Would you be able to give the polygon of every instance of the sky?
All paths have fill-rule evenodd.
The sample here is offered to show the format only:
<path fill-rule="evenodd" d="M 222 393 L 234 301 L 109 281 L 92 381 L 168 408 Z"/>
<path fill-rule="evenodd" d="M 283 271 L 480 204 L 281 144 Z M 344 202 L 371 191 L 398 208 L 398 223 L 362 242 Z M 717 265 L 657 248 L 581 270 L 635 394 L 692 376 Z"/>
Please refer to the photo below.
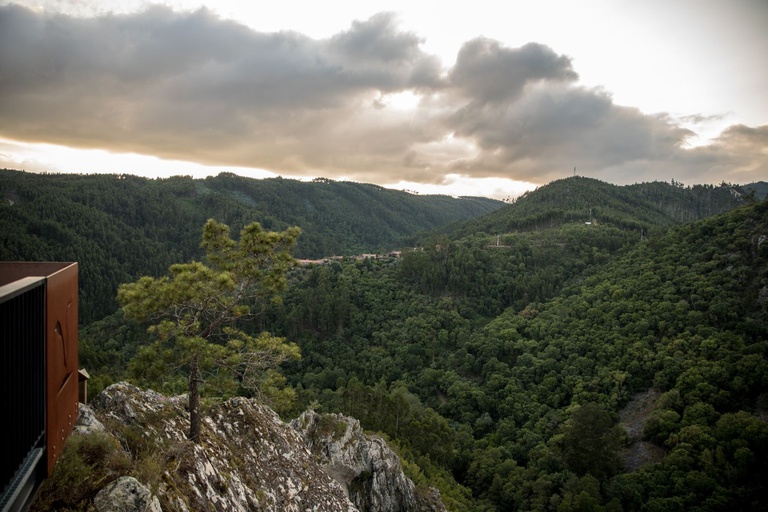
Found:
<path fill-rule="evenodd" d="M 568 0 L 443 2 L 408 0 L 295 1 L 267 2 L 176 0 L 167 2 L 83 0 L 0 1 L 0 167 L 40 172 L 123 173 L 152 177 L 179 175 L 202 177 L 225 171 L 256 178 L 276 176 L 306 180 L 318 177 L 375 184 L 418 193 L 510 198 L 551 181 L 577 174 L 617 184 L 675 180 L 687 184 L 749 183 L 768 179 L 768 0 Z"/>

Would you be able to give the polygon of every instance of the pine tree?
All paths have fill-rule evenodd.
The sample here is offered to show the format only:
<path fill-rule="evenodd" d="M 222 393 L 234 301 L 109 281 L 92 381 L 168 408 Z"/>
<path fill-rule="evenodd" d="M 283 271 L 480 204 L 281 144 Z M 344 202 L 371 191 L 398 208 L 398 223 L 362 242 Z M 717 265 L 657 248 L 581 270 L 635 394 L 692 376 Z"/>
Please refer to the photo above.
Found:
<path fill-rule="evenodd" d="M 190 418 L 189 439 L 198 443 L 201 430 L 200 399 L 204 373 L 215 368 L 217 376 L 228 375 L 241 386 L 258 388 L 258 379 L 254 379 L 254 373 L 275 367 L 287 358 L 299 358 L 299 347 L 264 333 L 256 338 L 237 328 L 238 323 L 279 296 L 286 286 L 286 273 L 297 262 L 290 253 L 300 232 L 299 228 L 289 228 L 282 232 L 264 231 L 256 221 L 242 229 L 239 243 L 229 237 L 229 227 L 211 219 L 204 225 L 201 246 L 206 252 L 207 264 L 195 261 L 171 265 L 168 276 L 157 278 L 143 276 L 137 282 L 120 285 L 117 298 L 126 316 L 137 320 L 150 322 L 149 332 L 156 336 L 156 343 L 142 348 L 132 364 L 149 382 L 160 382 L 183 371 L 187 375 Z"/>

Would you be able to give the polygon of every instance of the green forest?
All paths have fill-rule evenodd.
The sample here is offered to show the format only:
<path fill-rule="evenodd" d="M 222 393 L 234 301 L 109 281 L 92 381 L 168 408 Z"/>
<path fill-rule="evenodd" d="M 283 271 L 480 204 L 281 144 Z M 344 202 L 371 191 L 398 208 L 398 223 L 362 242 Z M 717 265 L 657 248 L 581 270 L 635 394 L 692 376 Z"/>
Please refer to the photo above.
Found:
<path fill-rule="evenodd" d="M 203 224 L 210 218 L 226 224 L 237 234 L 246 224 L 256 221 L 268 230 L 283 230 L 290 226 L 299 226 L 304 230 L 293 255 L 298 258 L 315 259 L 329 256 L 387 252 L 402 246 L 405 237 L 487 213 L 502 206 L 503 202 L 484 198 L 456 198 L 445 196 L 421 196 L 386 189 L 373 185 L 317 179 L 310 183 L 280 178 L 256 180 L 225 173 L 199 180 L 181 176 L 163 179 L 148 179 L 124 174 L 114 175 L 37 174 L 0 168 L 0 261 L 78 261 L 80 274 L 80 321 L 85 325 L 117 310 L 115 298 L 118 286 L 144 275 L 161 275 L 171 264 L 201 257 L 200 236 Z"/>
<path fill-rule="evenodd" d="M 450 511 L 671 511 L 766 510 L 768 495 L 768 204 L 758 187 L 695 185 L 659 182 L 617 186 L 581 176 L 558 180 L 527 193 L 509 204 L 477 198 L 420 197 L 364 185 L 327 181 L 251 180 L 226 174 L 204 180 L 92 176 L 71 177 L 0 171 L 1 259 L 82 259 L 81 299 L 86 305 L 80 333 L 80 359 L 97 390 L 122 379 L 166 393 L 184 393 L 187 381 L 182 374 L 159 383 L 144 372 L 136 357 L 149 342 L 146 326 L 128 318 L 117 307 L 113 289 L 142 275 L 159 276 L 173 263 L 199 258 L 201 228 L 208 217 L 231 226 L 233 234 L 254 220 L 271 230 L 301 227 L 295 257 L 347 256 L 318 264 L 298 265 L 288 273 L 286 292 L 239 328 L 254 335 L 266 331 L 298 345 L 302 357 L 282 364 L 282 376 L 267 381 L 263 396 L 287 420 L 308 409 L 354 415 L 365 429 L 383 434 L 402 457 L 407 474 L 418 484 L 437 487 Z M 211 400 L 223 398 L 212 385 L 201 392 Z M 103 278 L 103 286 L 92 286 L 87 279 Z M 380 253 L 382 257 L 354 257 L 362 253 Z"/>

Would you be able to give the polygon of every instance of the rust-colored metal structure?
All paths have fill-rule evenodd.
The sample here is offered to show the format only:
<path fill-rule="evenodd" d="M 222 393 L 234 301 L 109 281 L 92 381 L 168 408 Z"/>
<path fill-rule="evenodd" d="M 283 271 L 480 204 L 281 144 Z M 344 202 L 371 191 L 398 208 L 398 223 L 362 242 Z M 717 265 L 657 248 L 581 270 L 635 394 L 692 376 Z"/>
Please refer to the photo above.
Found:
<path fill-rule="evenodd" d="M 78 413 L 78 263 L 0 262 L 0 372 L 4 395 L 10 397 L 9 420 L 13 428 L 4 450 L 9 454 L 0 460 L 0 485 L 5 486 L 0 501 L 0 511 L 25 510 L 43 479 L 49 476 L 77 419 Z"/>

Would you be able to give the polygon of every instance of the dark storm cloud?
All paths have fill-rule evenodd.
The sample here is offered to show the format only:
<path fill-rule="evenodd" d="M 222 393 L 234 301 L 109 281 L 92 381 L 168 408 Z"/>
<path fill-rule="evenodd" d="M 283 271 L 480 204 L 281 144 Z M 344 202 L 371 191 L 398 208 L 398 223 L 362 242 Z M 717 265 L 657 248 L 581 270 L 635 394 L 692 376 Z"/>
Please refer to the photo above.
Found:
<path fill-rule="evenodd" d="M 554 84 L 541 84 L 530 89 L 525 96 L 514 102 L 462 109 L 451 121 L 456 133 L 474 139 L 483 150 L 477 159 L 463 162 L 459 166 L 466 172 L 480 168 L 487 174 L 514 173 L 520 178 L 536 182 L 541 178 L 555 176 L 576 166 L 594 170 L 642 159 L 664 159 L 675 153 L 691 132 L 681 128 L 663 116 L 646 116 L 636 109 L 614 105 L 609 95 L 600 90 Z"/>
<path fill-rule="evenodd" d="M 190 13 L 177 13 L 159 6 L 135 15 L 114 15 L 82 19 L 59 15 L 40 14 L 14 5 L 0 8 L 0 106 L 4 119 L 3 135 L 12 138 L 141 152 L 176 158 L 192 158 L 211 163 L 275 167 L 283 164 L 294 170 L 322 163 L 323 157 L 311 153 L 315 144 L 303 138 L 341 131 L 359 115 L 362 108 L 372 106 L 372 98 L 381 93 L 439 84 L 440 65 L 436 58 L 420 51 L 416 36 L 396 31 L 393 16 L 381 14 L 329 40 L 314 40 L 294 32 L 260 33 L 217 17 L 205 9 Z M 364 134 L 370 130 L 364 126 L 350 132 Z"/>
<path fill-rule="evenodd" d="M 207 11 L 179 12 L 157 6 L 136 14 L 84 18 L 42 13 L 13 5 L 0 7 L 0 138 L 141 153 L 209 164 L 260 167 L 280 173 L 346 177 L 367 182 L 392 183 L 403 180 L 437 184 L 448 172 L 478 177 L 497 176 L 543 183 L 577 167 L 607 180 L 667 179 L 672 176 L 764 172 L 767 158 L 765 128 L 732 127 L 710 146 L 688 150 L 681 149 L 691 133 L 667 115 L 648 116 L 633 108 L 616 105 L 605 91 L 580 87 L 570 59 L 537 42 L 513 49 L 485 37 L 468 41 L 460 50 L 454 67 L 446 70 L 435 56 L 424 53 L 419 36 L 399 29 L 394 15 L 381 13 L 327 39 L 313 39 L 295 32 L 260 33 Z M 416 109 L 397 109 L 388 94 L 415 92 L 421 99 Z"/>
<path fill-rule="evenodd" d="M 743 125 L 733 125 L 726 129 L 709 145 L 696 148 L 686 153 L 680 166 L 680 175 L 695 183 L 701 182 L 704 177 L 708 181 L 726 181 L 732 183 L 748 183 L 758 181 L 765 181 L 768 174 L 768 125 L 756 127 L 750 127 Z"/>
<path fill-rule="evenodd" d="M 451 82 L 460 89 L 464 95 L 480 103 L 507 101 L 518 97 L 522 92 L 526 84 L 539 80 L 560 81 L 574 81 L 579 77 L 572 68 L 570 59 L 565 56 L 559 56 L 548 47 L 537 43 L 530 43 L 518 49 L 505 48 L 499 42 L 485 38 L 478 38 L 464 44 L 458 54 L 456 64 L 450 74 Z"/>
<path fill-rule="evenodd" d="M 383 91 L 398 90 L 407 87 L 439 87 L 441 68 L 438 58 L 425 55 L 419 47 L 423 40 L 414 34 L 397 30 L 395 17 L 388 13 L 380 13 L 365 21 L 354 21 L 351 29 L 331 38 L 329 44 L 330 50 L 336 53 L 353 73 L 369 74 L 378 78 L 375 86 Z M 390 74 L 393 70 L 398 70 L 394 76 Z"/>
<path fill-rule="evenodd" d="M 0 20 L 3 70 L 0 79 L 4 92 L 13 92 L 12 87 L 41 90 L 54 88 L 69 81 L 83 84 L 104 79 L 112 79 L 126 85 L 171 81 L 202 94 L 250 91 L 248 98 L 264 104 L 279 105 L 289 99 L 293 105 L 331 105 L 342 96 L 363 88 L 401 88 L 413 85 L 411 78 L 415 75 L 424 83 L 436 83 L 440 68 L 436 59 L 419 51 L 416 36 L 396 32 L 392 16 L 381 14 L 328 41 L 316 41 L 294 32 L 258 33 L 236 23 L 219 19 L 205 8 L 191 13 L 175 13 L 164 7 L 155 7 L 135 15 L 118 15 L 81 19 L 58 15 L 43 15 L 13 5 L 0 8 Z"/>
<path fill-rule="evenodd" d="M 733 149 L 768 150 L 768 125 L 757 127 L 750 127 L 743 125 L 733 125 L 723 132 L 718 139 L 717 144 L 719 146 L 728 147 Z"/>

